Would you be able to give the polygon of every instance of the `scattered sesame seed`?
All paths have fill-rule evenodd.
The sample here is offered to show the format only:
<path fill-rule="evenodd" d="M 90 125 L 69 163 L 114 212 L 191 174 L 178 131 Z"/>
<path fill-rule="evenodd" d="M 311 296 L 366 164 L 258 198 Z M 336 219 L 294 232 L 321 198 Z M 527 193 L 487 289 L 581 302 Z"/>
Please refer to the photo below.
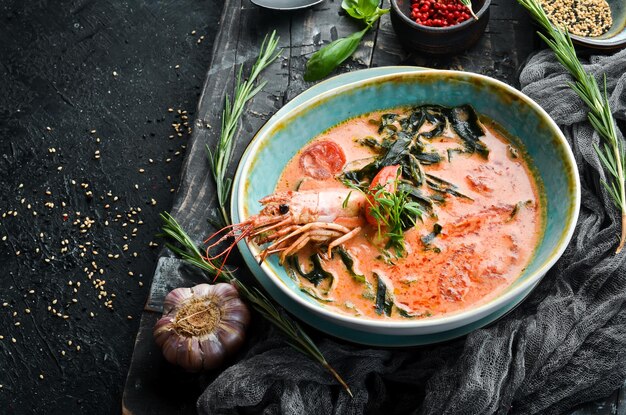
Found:
<path fill-rule="evenodd" d="M 113 71 L 112 74 L 114 76 L 118 76 L 118 73 L 115 71 Z"/>

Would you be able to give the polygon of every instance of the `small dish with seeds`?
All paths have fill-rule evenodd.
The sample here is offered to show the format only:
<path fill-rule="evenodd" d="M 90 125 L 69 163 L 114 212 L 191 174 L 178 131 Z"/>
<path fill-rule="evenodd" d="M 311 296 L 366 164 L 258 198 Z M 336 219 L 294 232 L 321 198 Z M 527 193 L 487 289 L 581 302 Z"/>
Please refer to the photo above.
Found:
<path fill-rule="evenodd" d="M 568 30 L 573 42 L 581 46 L 595 49 L 608 50 L 616 50 L 626 47 L 626 3 L 622 0 L 541 0 L 541 4 L 552 23 Z"/>

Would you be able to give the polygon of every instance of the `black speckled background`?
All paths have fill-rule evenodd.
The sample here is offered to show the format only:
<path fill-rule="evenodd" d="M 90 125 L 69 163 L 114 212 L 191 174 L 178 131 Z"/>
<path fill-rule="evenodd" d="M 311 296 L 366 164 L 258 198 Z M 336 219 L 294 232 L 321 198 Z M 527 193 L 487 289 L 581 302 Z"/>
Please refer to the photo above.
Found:
<path fill-rule="evenodd" d="M 150 246 L 159 228 L 158 213 L 171 207 L 188 136 L 183 115 L 192 116 L 204 80 L 221 11 L 220 0 L 130 1 L 4 1 L 0 6 L 0 383 L 0 414 L 120 413 L 121 396 L 143 305 L 146 299 L 159 247 Z M 179 136 L 172 123 L 180 123 Z"/>

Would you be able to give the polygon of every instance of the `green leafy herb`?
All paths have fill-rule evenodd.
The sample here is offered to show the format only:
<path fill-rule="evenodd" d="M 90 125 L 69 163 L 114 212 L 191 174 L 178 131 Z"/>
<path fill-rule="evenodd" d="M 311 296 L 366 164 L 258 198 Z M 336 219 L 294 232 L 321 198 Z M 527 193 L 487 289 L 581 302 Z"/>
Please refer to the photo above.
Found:
<path fill-rule="evenodd" d="M 441 233 L 442 229 L 443 229 L 441 225 L 437 223 L 436 222 L 433 226 L 433 231 L 427 235 L 423 236 L 421 239 L 422 243 L 427 246 L 431 244 L 436 237 Z"/>
<path fill-rule="evenodd" d="M 322 297 L 319 293 L 309 287 L 301 286 L 300 289 L 302 292 L 308 295 L 318 301 L 324 303 L 331 303 L 335 301 L 334 299 Z"/>
<path fill-rule="evenodd" d="M 487 158 L 489 151 L 486 145 L 479 139 L 485 135 L 477 114 L 471 106 L 467 105 L 452 108 L 436 105 L 423 105 L 413 109 L 409 116 L 401 116 L 397 114 L 383 114 L 379 122 L 379 133 L 383 131 L 388 133 L 381 143 L 370 137 L 359 142 L 372 148 L 380 154 L 370 163 L 357 170 L 346 171 L 343 175 L 343 179 L 351 181 L 356 184 L 371 181 L 378 171 L 384 167 L 392 165 L 401 165 L 404 177 L 410 179 L 414 185 L 419 186 L 424 182 L 424 175 L 421 167 L 436 164 L 442 161 L 443 156 L 436 151 L 431 151 L 426 140 L 440 136 L 450 124 L 464 144 L 464 150 L 458 149 L 452 149 L 448 151 L 448 162 L 453 152 L 477 153 Z M 418 132 L 426 121 L 434 126 L 430 131 Z M 397 132 L 393 122 L 398 122 L 402 128 Z"/>
<path fill-rule="evenodd" d="M 446 193 L 457 197 L 462 198 L 469 200 L 473 200 L 472 198 L 458 191 L 458 187 L 452 183 L 440 178 L 430 174 L 426 174 L 427 180 L 426 182 L 429 187 L 434 190 L 441 193 Z"/>
<path fill-rule="evenodd" d="M 421 218 L 423 212 L 419 204 L 411 199 L 408 192 L 399 187 L 399 177 L 396 177 L 395 185 L 396 191 L 392 192 L 388 191 L 384 186 L 380 186 L 373 191 L 373 201 L 369 207 L 371 215 L 376 219 L 378 226 L 378 233 L 381 234 L 384 227 L 385 234 L 389 239 L 386 247 L 393 248 L 399 256 L 403 256 L 405 251 L 404 240 L 404 231 L 416 225 L 416 221 Z"/>
<path fill-rule="evenodd" d="M 311 56 L 307 63 L 306 70 L 304 77 L 304 81 L 315 81 L 323 78 L 329 74 L 339 65 L 347 59 L 354 53 L 363 37 L 367 32 L 382 15 L 389 12 L 389 9 L 379 9 L 379 0 L 344 0 L 341 7 L 353 18 L 363 21 L 367 25 L 364 29 L 353 34 L 345 38 L 338 39 L 323 47 Z"/>
<path fill-rule="evenodd" d="M 166 246 L 177 256 L 208 274 L 215 281 L 227 282 L 236 287 L 242 297 L 263 317 L 280 330 L 288 339 L 291 346 L 318 362 L 342 385 L 348 394 L 352 396 L 351 390 L 343 379 L 328 362 L 320 350 L 300 325 L 255 287 L 249 287 L 238 279 L 232 271 L 225 268 L 225 264 L 207 259 L 194 242 L 170 214 L 162 212 L 161 217 L 164 223 L 162 227 L 162 236 L 168 239 Z M 238 71 L 233 102 L 226 98 L 223 114 L 221 135 L 214 151 L 208 149 L 210 166 L 216 185 L 221 214 L 224 223 L 231 223 L 227 210 L 228 196 L 232 180 L 225 176 L 232 155 L 235 133 L 246 103 L 262 89 L 265 83 L 254 86 L 260 72 L 278 57 L 280 51 L 276 51 L 278 40 L 274 31 L 269 37 L 265 37 L 258 57 L 246 81 L 242 81 L 242 68 Z"/>
<path fill-rule="evenodd" d="M 506 222 L 509 222 L 515 218 L 515 217 L 523 207 L 530 205 L 532 203 L 531 199 L 526 201 L 521 201 L 517 203 L 516 204 L 512 210 L 510 215 Z"/>
<path fill-rule="evenodd" d="M 235 89 L 233 101 L 226 94 L 222 115 L 221 132 L 219 140 L 214 151 L 207 146 L 208 157 L 211 170 L 216 186 L 218 202 L 222 219 L 222 226 L 230 223 L 227 211 L 227 204 L 233 179 L 225 176 L 232 157 L 234 138 L 245 106 L 267 83 L 264 81 L 255 86 L 256 81 L 262 71 L 274 61 L 280 54 L 282 50 L 277 50 L 278 40 L 274 31 L 269 37 L 264 38 L 258 57 L 252 68 L 247 80 L 242 79 L 243 64 L 239 69 L 235 83 Z"/>
<path fill-rule="evenodd" d="M 586 73 L 577 55 L 569 34 L 561 29 L 552 25 L 539 3 L 535 0 L 517 0 L 520 4 L 528 10 L 532 16 L 543 28 L 548 35 L 538 34 L 554 52 L 558 60 L 570 73 L 575 82 L 568 84 L 589 107 L 588 119 L 593 127 L 604 140 L 603 145 L 594 147 L 609 177 L 608 181 L 602 180 L 602 184 L 612 198 L 616 206 L 621 212 L 621 234 L 616 250 L 616 254 L 622 250 L 626 242 L 626 155 L 623 141 L 618 140 L 615 124 L 608 99 L 606 88 L 606 77 L 604 84 L 604 91 L 603 93 L 593 75 Z"/>
<path fill-rule="evenodd" d="M 280 309 L 259 290 L 255 287 L 250 287 L 238 280 L 232 271 L 223 268 L 223 264 L 216 263 L 205 258 L 195 243 L 186 233 L 174 218 L 169 213 L 161 213 L 161 217 L 163 221 L 162 236 L 170 240 L 166 245 L 175 255 L 205 272 L 215 280 L 229 283 L 236 287 L 240 295 L 249 302 L 254 309 L 289 338 L 289 344 L 297 350 L 317 361 L 341 384 L 351 397 L 352 391 L 343 379 L 328 362 L 320 350 L 299 324 Z"/>
<path fill-rule="evenodd" d="M 379 125 L 378 132 L 379 134 L 383 132 L 387 127 L 393 127 L 391 131 L 396 131 L 396 128 L 392 126 L 395 120 L 398 116 L 398 114 L 392 113 L 388 113 L 390 114 L 385 114 L 381 115 L 381 121 Z"/>
<path fill-rule="evenodd" d="M 423 211 L 432 212 L 433 208 L 433 198 L 427 196 L 417 187 L 402 181 L 399 185 L 399 189 L 404 192 L 408 193 L 413 200 L 421 206 Z"/>
<path fill-rule="evenodd" d="M 374 16 L 378 9 L 379 2 L 371 0 L 344 0 L 342 3 L 342 8 L 352 17 L 358 20 L 361 20 L 366 22 Z"/>
<path fill-rule="evenodd" d="M 318 286 L 320 282 L 326 279 L 331 279 L 331 282 L 334 278 L 332 274 L 323 268 L 319 254 L 315 253 L 309 258 L 312 264 L 312 268 L 310 272 L 305 272 L 302 270 L 297 257 L 295 255 L 288 257 L 287 261 L 289 266 L 297 272 L 301 276 L 311 282 L 314 286 Z"/>
<path fill-rule="evenodd" d="M 350 253 L 341 246 L 339 246 L 334 249 L 339 255 L 342 261 L 346 267 L 349 273 L 357 282 L 366 284 L 368 283 L 364 275 L 357 274 L 354 270 L 354 261 Z"/>
<path fill-rule="evenodd" d="M 345 209 L 347 208 L 352 191 L 350 191 L 342 203 L 342 208 Z"/>
<path fill-rule="evenodd" d="M 393 301 L 392 294 L 388 290 L 382 278 L 376 273 L 374 273 L 374 277 L 376 278 L 377 282 L 377 288 L 376 297 L 375 310 L 378 315 L 382 315 L 383 313 L 388 316 L 391 316 L 393 305 Z"/>
<path fill-rule="evenodd" d="M 452 127 L 459 136 L 464 141 L 466 152 L 471 153 L 477 152 L 487 159 L 489 152 L 487 146 L 479 139 L 486 134 L 479 122 L 478 116 L 474 110 L 470 105 L 465 105 L 452 108 L 449 113 L 449 119 Z"/>
<path fill-rule="evenodd" d="M 351 56 L 357 48 L 361 40 L 371 26 L 367 26 L 366 28 L 345 38 L 340 38 L 334 41 L 322 48 L 311 56 L 307 63 L 307 68 L 304 77 L 304 81 L 315 81 L 323 78 L 329 74 L 339 65 Z"/>

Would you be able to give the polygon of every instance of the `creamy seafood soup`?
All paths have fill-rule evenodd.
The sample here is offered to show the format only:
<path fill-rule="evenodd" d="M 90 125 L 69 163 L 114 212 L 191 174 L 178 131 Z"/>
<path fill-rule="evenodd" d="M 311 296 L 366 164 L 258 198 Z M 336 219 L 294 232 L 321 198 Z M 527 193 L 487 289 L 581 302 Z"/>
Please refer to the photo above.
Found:
<path fill-rule="evenodd" d="M 507 134 L 494 122 L 475 113 L 470 105 L 453 108 L 425 105 L 366 114 L 346 121 L 319 135 L 297 153 L 286 166 L 276 187 L 276 194 L 289 195 L 280 205 L 281 213 L 299 215 L 309 228 L 292 239 L 289 246 L 278 252 L 284 265 L 303 291 L 324 305 L 346 314 L 378 319 L 404 319 L 440 316 L 461 311 L 489 301 L 505 289 L 523 272 L 542 236 L 544 207 L 542 186 L 529 163 L 529 158 L 520 142 Z"/>

